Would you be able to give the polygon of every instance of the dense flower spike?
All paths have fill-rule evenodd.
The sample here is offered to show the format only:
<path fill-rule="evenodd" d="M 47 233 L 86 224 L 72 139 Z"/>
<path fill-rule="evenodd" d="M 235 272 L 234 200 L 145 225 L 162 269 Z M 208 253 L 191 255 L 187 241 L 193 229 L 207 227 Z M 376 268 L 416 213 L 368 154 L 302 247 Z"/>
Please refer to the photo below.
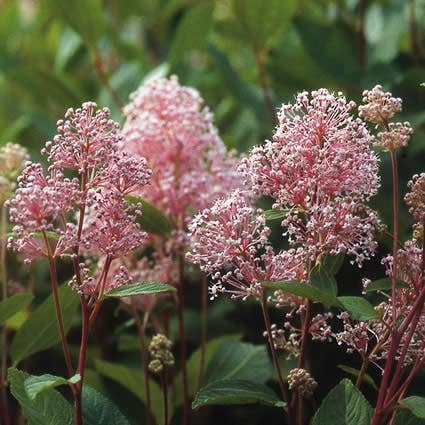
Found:
<path fill-rule="evenodd" d="M 345 252 L 356 257 L 356 261 L 360 264 L 373 253 L 376 247 L 373 237 L 373 232 L 377 222 L 376 213 L 361 208 L 361 204 L 375 194 L 379 185 L 377 156 L 370 150 L 371 137 L 362 121 L 351 116 L 354 102 L 347 102 L 340 92 L 336 96 L 323 88 L 310 94 L 303 92 L 297 96 L 295 104 L 283 105 L 279 114 L 279 124 L 273 142 L 269 141 L 263 146 L 254 148 L 248 158 L 243 160 L 240 169 L 245 175 L 247 184 L 252 186 L 255 193 L 272 197 L 275 201 L 274 208 L 290 210 L 290 215 L 281 223 L 287 230 L 291 243 L 304 245 L 312 262 L 326 253 L 335 254 Z"/>
<path fill-rule="evenodd" d="M 196 90 L 181 86 L 175 76 L 168 79 L 158 79 L 150 81 L 131 95 L 131 103 L 124 108 L 126 119 L 123 131 L 125 138 L 122 149 L 131 154 L 145 157 L 153 171 L 152 183 L 141 190 L 139 194 L 172 218 L 181 217 L 187 222 L 191 214 L 205 207 L 217 197 L 230 191 L 240 184 L 240 179 L 235 172 L 235 159 L 232 153 L 227 155 L 225 147 L 212 123 L 212 115 L 207 108 L 203 107 L 203 100 Z"/>
<path fill-rule="evenodd" d="M 363 101 L 364 105 L 359 106 L 359 115 L 366 120 L 376 124 L 384 124 L 396 114 L 402 110 L 402 99 L 393 97 L 390 92 L 384 92 L 381 85 L 377 85 L 371 90 L 365 90 L 363 93 Z"/>
<path fill-rule="evenodd" d="M 405 195 L 405 200 L 409 207 L 409 211 L 417 221 L 423 224 L 425 217 L 425 173 L 421 173 L 420 175 L 414 175 L 407 185 L 411 191 Z"/>

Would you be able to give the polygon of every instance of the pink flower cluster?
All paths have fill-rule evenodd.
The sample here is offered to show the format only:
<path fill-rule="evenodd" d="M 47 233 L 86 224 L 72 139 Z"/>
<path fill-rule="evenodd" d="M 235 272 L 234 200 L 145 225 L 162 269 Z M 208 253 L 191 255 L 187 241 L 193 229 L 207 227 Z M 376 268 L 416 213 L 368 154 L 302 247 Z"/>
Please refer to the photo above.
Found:
<path fill-rule="evenodd" d="M 56 257 L 69 254 L 79 257 L 80 251 L 97 258 L 104 257 L 109 264 L 113 259 L 126 255 L 143 244 L 146 237 L 136 220 L 141 213 L 138 209 L 130 206 L 123 197 L 127 194 L 138 191 L 149 182 L 151 173 L 144 158 L 131 158 L 117 149 L 122 140 L 118 124 L 109 118 L 109 110 L 105 108 L 98 110 L 94 102 L 83 103 L 81 108 L 68 110 L 64 120 L 58 121 L 58 135 L 54 137 L 53 142 L 47 142 L 43 151 L 51 165 L 46 174 L 40 164 L 28 163 L 18 180 L 18 187 L 14 198 L 9 201 L 11 221 L 15 224 L 14 229 L 16 236 L 9 240 L 9 247 L 16 249 L 25 257 L 26 261 L 31 261 L 40 256 Z M 87 276 L 84 268 L 76 273 L 81 275 L 78 280 L 82 291 L 90 286 L 91 277 Z M 65 177 L 70 171 L 77 174 L 73 179 Z M 82 280 L 88 284 L 82 286 Z"/>
<path fill-rule="evenodd" d="M 167 215 L 177 228 L 182 229 L 190 220 L 194 213 L 203 208 L 220 196 L 241 185 L 240 178 L 236 173 L 236 160 L 233 153 L 228 153 L 213 124 L 213 117 L 208 108 L 203 107 L 203 100 L 196 90 L 180 85 L 177 78 L 173 76 L 169 79 L 159 79 L 151 80 L 132 94 L 130 103 L 124 108 L 125 122 L 123 129 L 125 140 L 122 144 L 122 149 L 132 155 L 145 157 L 153 171 L 151 184 L 145 187 L 139 192 L 140 196 L 153 204 Z"/>
<path fill-rule="evenodd" d="M 353 102 L 347 102 L 341 93 L 333 94 L 324 88 L 311 93 L 303 92 L 297 95 L 295 104 L 283 105 L 279 114 L 279 125 L 274 136 L 274 141 L 268 141 L 262 146 L 254 148 L 248 157 L 243 160 L 239 170 L 245 175 L 246 181 L 256 194 L 270 196 L 275 200 L 274 208 L 292 211 L 282 223 L 292 244 L 299 244 L 305 247 L 310 260 L 314 262 L 322 255 L 344 252 L 355 256 L 359 264 L 373 253 L 376 247 L 376 243 L 373 238 L 373 232 L 377 222 L 376 214 L 372 211 L 361 208 L 361 204 L 377 192 L 379 185 L 377 156 L 370 150 L 371 137 L 362 121 L 352 116 Z"/>
<path fill-rule="evenodd" d="M 235 191 L 230 197 L 216 201 L 211 208 L 206 209 L 197 215 L 189 227 L 191 234 L 191 252 L 187 254 L 188 261 L 199 264 L 202 270 L 212 275 L 216 282 L 209 288 L 213 299 L 220 292 L 230 293 L 234 297 L 246 297 L 250 295 L 259 296 L 262 292 L 261 282 L 266 281 L 292 280 L 305 281 L 305 254 L 302 249 L 285 251 L 275 255 L 272 247 L 268 241 L 270 230 L 266 225 L 263 211 L 253 207 L 252 200 L 246 193 Z"/>

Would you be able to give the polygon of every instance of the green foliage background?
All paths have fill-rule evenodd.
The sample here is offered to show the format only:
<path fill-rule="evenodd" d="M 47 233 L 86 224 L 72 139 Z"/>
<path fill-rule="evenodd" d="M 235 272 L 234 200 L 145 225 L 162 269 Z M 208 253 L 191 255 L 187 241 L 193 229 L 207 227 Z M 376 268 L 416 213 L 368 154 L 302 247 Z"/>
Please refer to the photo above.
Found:
<path fill-rule="evenodd" d="M 127 102 L 128 95 L 144 81 L 155 76 L 178 75 L 182 84 L 197 87 L 214 114 L 216 126 L 227 145 L 242 152 L 272 136 L 275 120 L 267 105 L 267 95 L 274 111 L 298 91 L 325 87 L 346 92 L 347 96 L 360 102 L 362 90 L 378 83 L 404 99 L 404 109 L 401 120 L 410 120 L 416 131 L 411 144 L 400 153 L 401 196 L 410 175 L 425 169 L 425 88 L 419 86 L 425 79 L 425 0 L 63 0 L 0 0 L 0 143 L 17 142 L 28 147 L 34 160 L 40 159 L 40 147 L 55 134 L 55 124 L 67 108 L 91 100 L 110 107 L 116 120 L 121 120 L 120 107 Z M 93 339 L 102 342 L 91 346 L 88 379 L 93 387 L 112 396 L 133 421 L 142 415 L 136 397 L 95 372 L 95 360 L 100 358 L 128 365 L 138 365 L 137 343 L 121 313 L 112 306 L 104 312 L 102 324 Z M 255 305 L 231 303 L 223 299 L 210 308 L 209 337 L 240 332 L 249 340 L 261 343 L 260 314 Z M 251 424 L 272 423 L 274 417 L 279 417 L 278 409 L 251 406 L 242 408 L 213 408 L 210 412 L 211 423 L 220 418 L 221 424 Z M 313 372 L 323 387 L 321 397 L 345 374 L 339 369 L 323 371 L 324 364 L 350 362 L 337 347 L 327 347 L 312 360 Z M 199 288 L 193 287 L 187 311 L 189 341 L 193 350 L 199 343 Z M 387 224 L 391 221 L 390 183 L 387 158 L 382 158 L 383 191 L 373 202 Z M 61 368 L 60 351 L 36 356 L 29 362 L 29 369 L 38 370 Z M 352 295 L 359 286 L 360 272 L 352 270 L 350 264 L 344 264 L 342 272 L 350 271 L 350 278 L 338 282 L 342 295 Z M 39 265 L 34 271 L 38 299 L 48 292 L 46 269 Z M 403 208 L 401 225 L 404 239 L 409 236 L 411 220 Z M 371 277 L 382 277 L 383 271 L 377 262 L 365 267 Z M 27 280 L 26 270 L 17 270 L 15 278 Z M 71 332 L 72 342 L 78 344 L 78 331 Z M 202 414 L 196 418 L 199 423 L 206 419 Z M 382 253 L 387 242 L 382 241 Z M 15 317 L 16 328 L 20 319 Z"/>

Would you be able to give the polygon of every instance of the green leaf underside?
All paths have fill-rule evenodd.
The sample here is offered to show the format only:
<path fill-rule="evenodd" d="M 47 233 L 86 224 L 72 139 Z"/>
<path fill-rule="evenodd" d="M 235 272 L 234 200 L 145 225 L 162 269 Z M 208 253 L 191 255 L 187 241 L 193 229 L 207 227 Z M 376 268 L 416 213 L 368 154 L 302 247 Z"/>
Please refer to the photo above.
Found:
<path fill-rule="evenodd" d="M 39 376 L 31 376 L 25 380 L 24 384 L 25 390 L 30 399 L 33 400 L 37 397 L 38 394 L 50 388 L 53 388 L 62 385 L 67 385 L 74 384 L 80 381 L 81 377 L 79 374 L 77 374 L 68 379 L 61 377 L 49 374 L 44 374 Z"/>
<path fill-rule="evenodd" d="M 347 311 L 353 319 L 366 321 L 367 320 L 375 319 L 379 317 L 373 306 L 365 299 L 361 297 L 347 296 L 336 297 L 321 290 L 314 286 L 308 284 L 296 282 L 264 282 L 263 285 L 274 290 L 278 290 L 309 299 L 323 304 L 328 307 L 335 307 Z"/>
<path fill-rule="evenodd" d="M 337 367 L 347 373 L 357 378 L 360 372 L 359 370 L 346 365 L 338 365 Z M 366 372 L 363 377 L 363 381 L 368 384 L 373 388 L 378 391 L 378 388 L 372 377 L 368 374 Z"/>
<path fill-rule="evenodd" d="M 343 305 L 344 309 L 349 312 L 351 317 L 356 320 L 366 321 L 379 318 L 378 314 L 372 305 L 365 298 L 353 296 L 342 296 L 338 298 L 339 302 Z"/>
<path fill-rule="evenodd" d="M 172 292 L 176 291 L 176 288 L 170 285 L 164 283 L 150 282 L 140 282 L 138 283 L 125 285 L 114 289 L 105 294 L 106 297 L 127 297 L 139 295 L 145 295 L 158 293 L 165 292 Z"/>
<path fill-rule="evenodd" d="M 284 407 L 285 405 L 270 388 L 264 385 L 253 381 L 234 379 L 226 379 L 213 382 L 200 389 L 196 395 L 192 405 L 193 409 L 208 405 L 224 405 L 247 404 L 257 403 L 271 406 Z"/>
<path fill-rule="evenodd" d="M 267 221 L 268 220 L 269 221 L 281 219 L 285 218 L 288 214 L 290 214 L 292 210 L 280 210 L 270 209 L 272 210 L 268 210 L 264 211 L 264 215 Z"/>
<path fill-rule="evenodd" d="M 139 369 L 131 368 L 100 360 L 96 360 L 95 365 L 98 372 L 102 375 L 120 384 L 146 404 L 146 400 L 144 377 L 143 370 Z M 163 401 L 161 388 L 159 386 L 152 378 L 150 381 L 150 387 L 152 412 L 157 424 L 163 424 L 164 422 Z M 170 412 L 170 416 L 172 416 L 172 409 Z"/>
<path fill-rule="evenodd" d="M 390 278 L 383 278 L 372 282 L 366 287 L 365 292 L 371 292 L 380 290 L 382 291 L 387 290 L 391 290 L 392 286 L 392 282 Z M 399 288 L 407 288 L 408 286 L 406 283 L 400 280 L 396 280 L 396 286 Z"/>
<path fill-rule="evenodd" d="M 354 386 L 350 380 L 344 379 L 335 387 L 330 391 L 323 401 L 320 407 L 313 418 L 312 425 L 370 425 L 373 413 L 373 409 L 359 390 Z"/>
<path fill-rule="evenodd" d="M 52 347 L 60 342 L 60 336 L 56 318 L 56 313 L 52 293 L 30 316 L 23 324 L 15 335 L 10 348 L 10 352 L 14 365 L 18 364 L 22 360 L 30 355 Z M 59 288 L 59 295 L 64 325 L 65 334 L 69 331 L 71 327 L 73 318 L 79 304 L 79 297 L 66 283 Z"/>
<path fill-rule="evenodd" d="M 73 409 L 70 403 L 58 392 L 51 388 L 41 393 L 33 400 L 30 399 L 25 389 L 25 382 L 31 375 L 14 368 L 10 368 L 8 372 L 8 378 L 10 382 L 11 393 L 18 401 L 28 422 L 28 425 L 74 425 L 74 418 Z"/>
<path fill-rule="evenodd" d="M 406 406 L 411 412 L 413 415 L 421 419 L 425 419 L 425 398 L 417 396 L 411 396 L 404 399 L 399 402 L 402 406 Z"/>
<path fill-rule="evenodd" d="M 396 419 L 394 423 L 394 425 L 425 425 L 425 420 L 417 417 L 411 413 L 411 411 L 403 409 L 397 413 Z"/>
<path fill-rule="evenodd" d="M 323 292 L 335 297 L 337 296 L 337 283 L 333 275 L 326 270 L 322 265 L 320 265 L 313 268 L 309 276 L 311 285 L 317 288 Z"/>
<path fill-rule="evenodd" d="M 163 236 L 168 235 L 171 231 L 172 227 L 170 222 L 166 216 L 156 207 L 145 200 L 128 194 L 125 198 L 129 203 L 134 205 L 140 203 L 142 206 L 142 213 L 137 221 L 140 225 L 142 229 L 150 233 L 159 235 Z"/>
<path fill-rule="evenodd" d="M 328 271 L 332 276 L 336 275 L 339 271 L 343 264 L 345 259 L 345 254 L 343 253 L 339 253 L 341 254 L 333 255 L 326 255 L 322 262 L 322 263 L 321 267 Z"/>
<path fill-rule="evenodd" d="M 20 311 L 25 310 L 31 302 L 33 298 L 33 295 L 28 293 L 20 293 L 22 294 L 17 294 L 10 297 L 0 302 L 0 323 L 4 322 L 13 316 Z"/>
<path fill-rule="evenodd" d="M 322 303 L 323 304 L 328 307 L 336 307 L 343 308 L 342 304 L 338 300 L 338 298 L 325 292 L 314 286 L 308 284 L 296 282 L 264 282 L 263 285 L 268 288 L 275 290 L 281 290 L 288 293 Z"/>
<path fill-rule="evenodd" d="M 229 379 L 236 379 L 252 381 L 259 383 L 264 383 L 272 377 L 272 366 L 266 349 L 264 345 L 255 345 L 248 343 L 237 341 L 227 341 L 222 343 L 211 359 L 206 369 L 203 381 L 203 386 L 218 380 Z"/>
<path fill-rule="evenodd" d="M 84 425 L 130 425 L 130 423 L 113 402 L 108 399 L 103 395 L 94 389 L 86 385 L 83 385 L 82 397 L 83 399 L 83 421 Z"/>

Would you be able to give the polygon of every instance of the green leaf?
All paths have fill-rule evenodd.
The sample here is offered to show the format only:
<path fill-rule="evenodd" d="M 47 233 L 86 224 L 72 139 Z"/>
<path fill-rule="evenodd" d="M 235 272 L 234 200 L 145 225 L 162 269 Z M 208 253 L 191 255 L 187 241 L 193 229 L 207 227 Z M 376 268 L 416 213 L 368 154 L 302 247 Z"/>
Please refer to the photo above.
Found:
<path fill-rule="evenodd" d="M 242 41 L 246 42 L 252 45 L 257 49 L 264 49 L 270 47 L 274 42 L 278 40 L 279 35 L 287 29 L 291 20 L 295 13 L 298 5 L 298 0 L 288 0 L 284 1 L 278 0 L 233 0 L 233 8 L 235 19 L 236 30 Z"/>
<path fill-rule="evenodd" d="M 232 66 L 227 56 L 213 44 L 209 44 L 208 49 L 217 66 L 219 74 L 224 84 L 229 92 L 238 102 L 254 111 L 259 121 L 270 120 L 270 116 L 264 105 L 264 101 L 262 95 L 250 85 L 240 78 Z"/>
<path fill-rule="evenodd" d="M 250 380 L 259 383 L 265 383 L 272 375 L 272 366 L 266 349 L 264 345 L 255 345 L 248 343 L 236 341 L 227 341 L 220 345 L 219 349 L 215 352 L 210 361 L 206 370 L 203 381 L 204 385 L 218 380 L 229 379 L 233 379 Z"/>
<path fill-rule="evenodd" d="M 138 283 L 130 284 L 119 287 L 112 290 L 105 294 L 106 297 L 126 297 L 140 295 L 145 295 L 158 293 L 163 292 L 172 292 L 176 291 L 176 288 L 170 285 L 164 283 L 150 282 L 140 282 Z"/>
<path fill-rule="evenodd" d="M 424 419 L 425 419 L 425 398 L 417 396 L 411 396 L 404 399 L 403 399 L 398 403 L 402 405 L 402 406 L 406 406 L 412 413 L 414 415 L 419 418 Z"/>
<path fill-rule="evenodd" d="M 70 2 L 66 0 L 45 0 L 47 6 L 55 15 L 59 17 L 67 24 L 75 30 L 83 39 L 89 47 L 93 47 L 103 34 L 106 26 L 105 13 L 102 0 L 92 0 L 88 1 L 84 0 L 74 0 Z"/>
<path fill-rule="evenodd" d="M 146 399 L 144 379 L 144 372 L 140 369 L 130 368 L 120 365 L 100 360 L 96 360 L 95 364 L 97 372 L 119 383 L 128 390 L 145 403 L 146 403 Z M 161 388 L 159 386 L 155 381 L 150 380 L 150 389 L 151 395 L 152 413 L 158 425 L 164 423 L 163 401 Z M 171 411 L 169 415 L 173 415 Z"/>
<path fill-rule="evenodd" d="M 392 286 L 392 282 L 390 278 L 384 278 L 374 281 L 367 285 L 368 286 L 364 289 L 366 293 L 380 290 L 381 291 L 387 290 L 391 290 Z M 401 288 L 407 288 L 408 286 L 406 283 L 400 280 L 396 280 L 396 287 Z"/>
<path fill-rule="evenodd" d="M 175 65 L 179 60 L 183 58 L 186 53 L 193 49 L 202 47 L 208 36 L 209 32 L 212 27 L 213 21 L 214 4 L 212 3 L 199 4 L 189 9 L 189 10 L 183 17 L 176 31 L 170 48 L 169 61 L 171 66 Z"/>
<path fill-rule="evenodd" d="M 373 412 L 372 408 L 363 395 L 348 379 L 344 379 L 328 393 L 314 417 L 311 425 L 370 425 L 372 418 Z"/>
<path fill-rule="evenodd" d="M 17 294 L 10 297 L 0 302 L 0 323 L 4 322 L 13 316 L 20 311 L 28 307 L 31 302 L 33 298 L 33 295 L 28 293 L 23 293 L 21 294 Z"/>
<path fill-rule="evenodd" d="M 337 293 L 337 283 L 333 275 L 324 268 L 323 265 L 319 264 L 312 269 L 309 277 L 311 285 L 317 288 L 323 292 L 335 297 L 336 297 Z"/>
<path fill-rule="evenodd" d="M 409 410 L 405 410 L 403 409 L 397 413 L 396 420 L 395 419 L 394 425 L 425 425 L 425 420 L 419 418 L 413 415 Z"/>
<path fill-rule="evenodd" d="M 100 424 L 105 425 L 130 425 L 129 421 L 126 418 L 116 406 L 115 404 L 100 393 L 94 389 L 86 385 L 83 385 L 82 397 L 83 401 L 82 403 L 83 409 L 83 421 L 84 425 L 96 425 Z"/>
<path fill-rule="evenodd" d="M 166 216 L 158 209 L 154 206 L 148 202 L 142 199 L 131 195 L 129 195 L 124 198 L 131 204 L 142 204 L 142 215 L 138 218 L 138 222 L 142 229 L 150 233 L 160 235 L 168 235 L 172 230 L 171 224 Z"/>
<path fill-rule="evenodd" d="M 284 407 L 285 403 L 279 399 L 275 393 L 266 385 L 251 381 L 236 379 L 225 379 L 213 382 L 200 389 L 196 395 L 192 405 L 193 409 L 208 405 L 224 405 L 247 404 L 259 403 L 270 406 Z"/>
<path fill-rule="evenodd" d="M 74 418 L 73 409 L 70 403 L 58 392 L 52 388 L 48 389 L 39 395 L 35 400 L 31 400 L 26 392 L 24 383 L 31 376 L 14 368 L 9 368 L 8 373 L 8 378 L 10 382 L 11 393 L 17 399 L 23 410 L 24 415 L 28 421 L 28 425 L 74 425 Z"/>
<path fill-rule="evenodd" d="M 345 365 L 338 365 L 337 367 L 347 373 L 357 378 L 360 372 L 359 370 Z M 378 388 L 372 377 L 368 374 L 366 372 L 363 377 L 363 381 L 367 383 L 373 388 L 378 391 Z"/>
<path fill-rule="evenodd" d="M 342 305 L 338 299 L 338 298 L 327 293 L 322 291 L 316 287 L 309 284 L 296 282 L 263 282 L 264 286 L 273 290 L 281 290 L 284 292 L 288 293 L 302 297 L 307 298 L 313 301 L 319 302 L 323 304 L 328 307 L 333 307 L 331 306 L 342 308 Z"/>
<path fill-rule="evenodd" d="M 24 384 L 25 390 L 30 399 L 34 400 L 38 394 L 48 389 L 63 385 L 69 385 L 77 383 L 81 380 L 81 375 L 77 374 L 68 379 L 61 377 L 49 374 L 45 374 L 38 376 L 30 376 L 25 380 Z"/>
<path fill-rule="evenodd" d="M 365 299 L 361 297 L 351 296 L 342 296 L 337 298 L 343 306 L 344 310 L 348 311 L 351 317 L 356 320 L 365 321 L 380 318 L 377 312 L 374 308 L 372 304 Z"/>
<path fill-rule="evenodd" d="M 30 355 L 49 348 L 60 342 L 60 338 L 53 297 L 52 293 L 30 316 L 19 329 L 14 338 L 10 348 L 10 352 L 14 365 Z M 66 283 L 59 288 L 59 295 L 64 325 L 65 334 L 69 331 L 71 327 L 73 318 L 79 304 L 79 297 Z"/>
<path fill-rule="evenodd" d="M 288 214 L 292 212 L 292 210 L 283 210 L 272 209 L 264 211 L 265 218 L 269 221 L 281 219 L 285 218 Z"/>
<path fill-rule="evenodd" d="M 201 348 L 194 351 L 187 362 L 187 374 L 189 390 L 189 395 L 193 396 L 195 394 L 198 384 L 199 373 L 201 364 Z M 205 372 L 213 356 L 222 344 L 226 344 L 230 340 L 239 340 L 241 336 L 239 335 L 224 335 L 208 341 L 205 348 Z M 175 388 L 181 388 L 182 382 L 182 373 L 180 372 L 176 375 Z M 183 403 L 183 395 L 181 391 L 176 394 L 175 405 L 178 406 Z"/>
<path fill-rule="evenodd" d="M 339 271 L 343 264 L 345 258 L 345 254 L 343 253 L 339 253 L 341 254 L 333 255 L 326 255 L 322 262 L 321 266 L 332 275 L 335 276 Z"/>

